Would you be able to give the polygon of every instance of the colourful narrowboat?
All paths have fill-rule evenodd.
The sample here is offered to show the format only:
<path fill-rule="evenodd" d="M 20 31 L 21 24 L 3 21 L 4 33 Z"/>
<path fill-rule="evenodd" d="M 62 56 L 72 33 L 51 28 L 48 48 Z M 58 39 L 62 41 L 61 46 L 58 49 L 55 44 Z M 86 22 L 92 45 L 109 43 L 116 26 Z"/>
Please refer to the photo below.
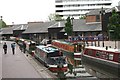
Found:
<path fill-rule="evenodd" d="M 84 45 L 84 43 L 82 42 L 72 42 L 60 40 L 53 40 L 52 43 L 53 46 L 59 48 L 63 51 L 63 53 L 67 58 L 67 62 L 73 65 L 77 65 L 81 64 L 81 55 Z"/>
<path fill-rule="evenodd" d="M 101 78 L 120 78 L 120 50 L 118 49 L 114 49 L 107 47 L 101 47 L 91 46 L 87 46 L 89 47 L 85 47 L 85 48 L 82 55 L 82 63 L 88 72 L 94 76 Z"/>
<path fill-rule="evenodd" d="M 68 68 L 68 66 L 65 59 L 65 56 L 63 56 L 60 50 L 50 45 L 44 46 L 46 45 L 38 45 L 40 46 L 36 46 L 35 55 L 34 54 L 35 58 L 36 58 L 42 63 L 46 66 L 47 66 L 50 71 L 53 72 L 58 72 L 63 71 L 61 72 L 66 72 Z"/>

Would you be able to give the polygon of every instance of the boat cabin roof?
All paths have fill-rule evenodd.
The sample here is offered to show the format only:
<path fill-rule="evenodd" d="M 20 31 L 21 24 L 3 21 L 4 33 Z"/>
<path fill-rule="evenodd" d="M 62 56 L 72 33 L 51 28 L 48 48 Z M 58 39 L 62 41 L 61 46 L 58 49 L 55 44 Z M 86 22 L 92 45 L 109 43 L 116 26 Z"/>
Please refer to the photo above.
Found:
<path fill-rule="evenodd" d="M 53 40 L 53 42 L 56 42 L 69 45 L 79 44 L 83 44 L 83 42 L 78 42 L 74 43 L 62 40 Z"/>
<path fill-rule="evenodd" d="M 119 49 L 109 48 L 109 46 L 106 50 L 106 47 L 102 47 L 92 46 L 88 46 L 84 48 L 90 49 L 99 50 L 109 52 L 113 52 L 120 53 L 120 50 Z"/>
<path fill-rule="evenodd" d="M 33 41 L 25 41 L 25 43 L 30 44 L 35 44 L 35 42 Z"/>
<path fill-rule="evenodd" d="M 40 45 L 35 47 L 39 48 L 38 49 L 42 50 L 47 53 L 51 53 L 57 51 L 58 51 L 58 49 L 51 46 L 48 46 Z"/>

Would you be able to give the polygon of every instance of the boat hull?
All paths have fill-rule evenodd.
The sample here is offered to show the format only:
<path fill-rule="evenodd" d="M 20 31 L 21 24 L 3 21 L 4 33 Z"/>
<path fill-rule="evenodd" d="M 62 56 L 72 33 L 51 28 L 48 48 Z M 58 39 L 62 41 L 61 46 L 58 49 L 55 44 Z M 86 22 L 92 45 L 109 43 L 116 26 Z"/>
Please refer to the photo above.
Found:
<path fill-rule="evenodd" d="M 101 78 L 120 78 L 120 64 L 118 63 L 113 62 L 100 59 L 92 57 L 86 55 L 82 55 L 82 63 L 85 67 L 88 72 L 94 76 Z"/>
<path fill-rule="evenodd" d="M 49 70 L 52 72 L 67 72 L 68 70 L 67 64 L 65 65 L 60 66 L 56 65 L 47 65 L 49 66 Z"/>

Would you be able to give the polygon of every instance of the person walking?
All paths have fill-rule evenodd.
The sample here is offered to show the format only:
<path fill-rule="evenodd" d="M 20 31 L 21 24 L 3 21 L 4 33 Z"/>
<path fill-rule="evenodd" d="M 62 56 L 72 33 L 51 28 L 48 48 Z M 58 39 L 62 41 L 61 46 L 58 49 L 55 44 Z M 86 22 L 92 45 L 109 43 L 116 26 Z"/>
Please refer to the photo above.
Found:
<path fill-rule="evenodd" d="M 26 44 L 27 43 L 23 42 L 23 51 L 25 54 L 26 50 Z"/>
<path fill-rule="evenodd" d="M 15 52 L 15 43 L 12 43 L 11 46 L 13 54 L 14 56 Z"/>
<path fill-rule="evenodd" d="M 3 46 L 4 52 L 4 54 L 7 54 L 7 46 L 6 41 Z"/>

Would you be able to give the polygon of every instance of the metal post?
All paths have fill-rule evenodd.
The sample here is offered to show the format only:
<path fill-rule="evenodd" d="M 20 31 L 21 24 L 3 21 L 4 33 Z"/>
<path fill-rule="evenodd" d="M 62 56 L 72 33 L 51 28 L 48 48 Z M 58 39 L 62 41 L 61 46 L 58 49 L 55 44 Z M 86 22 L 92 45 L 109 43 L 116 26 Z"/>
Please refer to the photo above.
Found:
<path fill-rule="evenodd" d="M 117 48 L 116 43 L 117 45 L 116 40 L 116 38 L 115 41 L 115 50 Z"/>
<path fill-rule="evenodd" d="M 100 13 L 101 15 L 101 20 L 102 32 L 102 38 L 103 36 L 102 44 L 104 48 L 104 28 L 103 30 L 104 26 L 104 23 L 103 25 L 104 18 L 103 20 L 104 16 L 105 10 L 104 11 L 102 6 Z"/>
<path fill-rule="evenodd" d="M 110 29 L 108 33 L 109 35 L 108 34 L 109 38 L 108 36 L 109 42 L 111 40 L 110 37 L 111 39 L 110 31 Z"/>
<path fill-rule="evenodd" d="M 2 16 L 0 16 L 1 20 L 0 18 L 0 43 L 2 43 L 2 25 L 3 21 L 2 20 Z"/>
<path fill-rule="evenodd" d="M 72 37 L 73 35 L 73 21 L 74 17 L 72 15 L 71 21 L 72 19 Z"/>

